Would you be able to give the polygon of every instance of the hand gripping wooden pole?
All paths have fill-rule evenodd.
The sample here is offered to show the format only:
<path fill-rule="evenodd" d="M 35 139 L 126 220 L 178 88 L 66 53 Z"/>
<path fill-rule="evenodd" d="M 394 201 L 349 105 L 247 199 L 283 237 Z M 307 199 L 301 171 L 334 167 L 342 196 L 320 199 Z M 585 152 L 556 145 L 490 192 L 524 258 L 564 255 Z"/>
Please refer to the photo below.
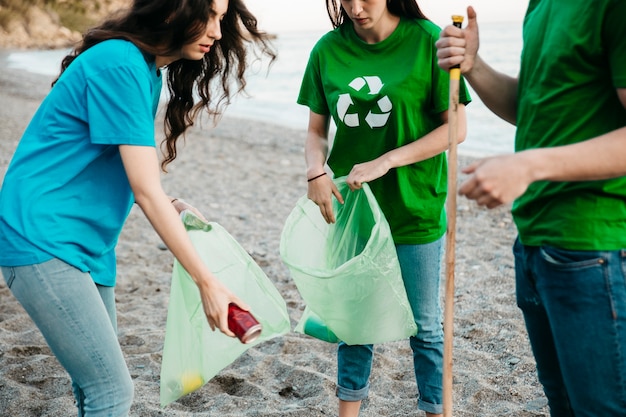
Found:
<path fill-rule="evenodd" d="M 448 113 L 448 140 L 449 144 L 448 155 L 448 188 L 446 210 L 447 208 L 447 227 L 445 261 L 446 281 L 445 288 L 444 333 L 443 380 L 443 417 L 451 417 L 453 405 L 452 396 L 453 381 L 452 366 L 454 307 L 455 283 L 454 285 L 456 224 L 457 166 L 458 114 L 460 79 L 460 65 L 455 65 L 450 70 L 449 104 Z M 461 27 L 463 20 L 463 16 L 453 14 L 452 18 L 454 26 Z"/>

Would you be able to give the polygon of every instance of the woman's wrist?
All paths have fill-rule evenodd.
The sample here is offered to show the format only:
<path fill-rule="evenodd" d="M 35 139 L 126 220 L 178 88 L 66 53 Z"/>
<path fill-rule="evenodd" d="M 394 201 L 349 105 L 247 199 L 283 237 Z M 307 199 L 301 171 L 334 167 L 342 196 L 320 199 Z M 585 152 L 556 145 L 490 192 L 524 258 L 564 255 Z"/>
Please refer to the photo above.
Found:
<path fill-rule="evenodd" d="M 328 174 L 325 172 L 323 172 L 321 173 L 311 177 L 307 178 L 307 182 L 309 182 L 309 183 L 318 179 Z"/>
<path fill-rule="evenodd" d="M 309 167 L 308 168 L 307 166 L 306 175 L 307 180 L 313 179 L 313 178 L 325 175 L 326 171 L 324 167 L 324 164 L 318 164 L 316 163 Z"/>

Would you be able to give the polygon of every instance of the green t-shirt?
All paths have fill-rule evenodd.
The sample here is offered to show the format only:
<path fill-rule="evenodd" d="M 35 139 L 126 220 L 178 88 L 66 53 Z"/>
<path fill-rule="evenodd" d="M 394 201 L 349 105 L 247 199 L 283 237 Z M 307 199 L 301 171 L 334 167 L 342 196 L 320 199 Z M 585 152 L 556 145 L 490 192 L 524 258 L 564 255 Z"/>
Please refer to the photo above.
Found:
<path fill-rule="evenodd" d="M 376 44 L 367 44 L 356 35 L 350 21 L 322 37 L 312 50 L 297 101 L 317 114 L 331 115 L 336 126 L 336 131 L 327 163 L 336 177 L 347 175 L 355 164 L 370 161 L 393 149 L 403 146 L 419 139 L 442 124 L 440 113 L 447 110 L 449 103 L 449 75 L 437 66 L 435 42 L 441 30 L 428 20 L 411 20 L 402 18 L 396 30 L 386 39 Z M 427 160 L 390 170 L 385 176 L 368 183 L 389 223 L 396 244 L 420 244 L 433 242 L 445 234 L 446 222 L 444 205 L 447 192 L 447 168 L 445 152 Z M 468 103 L 470 98 L 463 83 L 459 102 Z"/>
<path fill-rule="evenodd" d="M 518 90 L 518 109 L 515 151 L 528 149 L 558 146 L 580 142 L 626 126 L 626 111 L 617 97 L 616 88 L 626 88 L 626 0 L 531 0 L 524 23 L 524 40 Z M 513 213 L 520 235 L 521 242 L 530 246 L 550 245 L 575 250 L 612 250 L 626 247 L 626 177 L 603 181 L 569 182 L 552 182 L 544 181 L 535 183 L 513 204 Z"/>

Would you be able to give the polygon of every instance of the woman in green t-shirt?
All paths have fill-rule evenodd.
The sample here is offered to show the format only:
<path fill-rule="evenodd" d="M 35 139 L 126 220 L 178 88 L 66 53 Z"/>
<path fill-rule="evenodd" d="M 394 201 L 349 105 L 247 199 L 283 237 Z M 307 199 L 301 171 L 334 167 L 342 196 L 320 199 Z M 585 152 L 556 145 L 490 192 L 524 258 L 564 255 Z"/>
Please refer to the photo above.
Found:
<path fill-rule="evenodd" d="M 437 66 L 435 43 L 441 30 L 425 18 L 415 1 L 390 0 L 346 1 L 327 0 L 327 9 L 335 29 L 322 37 L 313 48 L 303 79 L 297 102 L 311 109 L 305 149 L 309 198 L 316 203 L 327 222 L 333 223 L 332 196 L 343 202 L 339 191 L 325 170 L 326 162 L 336 177 L 346 176 L 348 184 L 353 191 L 368 183 L 390 225 L 402 271 L 403 278 L 418 329 L 418 334 L 410 339 L 419 394 L 419 406 L 429 417 L 442 414 L 442 381 L 443 335 L 439 294 L 443 235 L 446 230 L 445 204 L 447 187 L 447 164 L 445 154 L 448 144 L 447 116 L 449 81 L 448 74 Z M 371 345 L 348 345 L 340 343 L 338 349 L 338 396 L 340 417 L 358 416 L 362 398 L 367 397 L 373 350 Z M 459 112 L 459 143 L 465 139 L 465 104 L 470 101 L 464 84 L 461 89 Z M 331 116 L 337 128 L 331 149 L 328 153 L 328 133 Z"/>

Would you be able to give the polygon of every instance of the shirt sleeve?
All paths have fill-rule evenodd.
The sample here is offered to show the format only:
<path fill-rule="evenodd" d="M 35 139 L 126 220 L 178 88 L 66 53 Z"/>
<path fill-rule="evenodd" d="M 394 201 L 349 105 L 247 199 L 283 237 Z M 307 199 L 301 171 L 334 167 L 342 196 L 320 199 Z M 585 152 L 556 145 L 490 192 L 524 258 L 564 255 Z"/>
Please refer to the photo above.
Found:
<path fill-rule="evenodd" d="M 309 107 L 312 112 L 319 114 L 326 115 L 330 114 L 326 99 L 325 98 L 320 66 L 320 61 L 319 46 L 315 46 L 311 53 L 303 77 L 299 94 L 297 99 L 297 103 Z"/>
<path fill-rule="evenodd" d="M 86 90 L 87 114 L 91 143 L 115 145 L 123 144 L 145 146 L 155 146 L 152 87 L 147 67 L 129 64 L 116 66 L 104 69 L 88 79 Z"/>

